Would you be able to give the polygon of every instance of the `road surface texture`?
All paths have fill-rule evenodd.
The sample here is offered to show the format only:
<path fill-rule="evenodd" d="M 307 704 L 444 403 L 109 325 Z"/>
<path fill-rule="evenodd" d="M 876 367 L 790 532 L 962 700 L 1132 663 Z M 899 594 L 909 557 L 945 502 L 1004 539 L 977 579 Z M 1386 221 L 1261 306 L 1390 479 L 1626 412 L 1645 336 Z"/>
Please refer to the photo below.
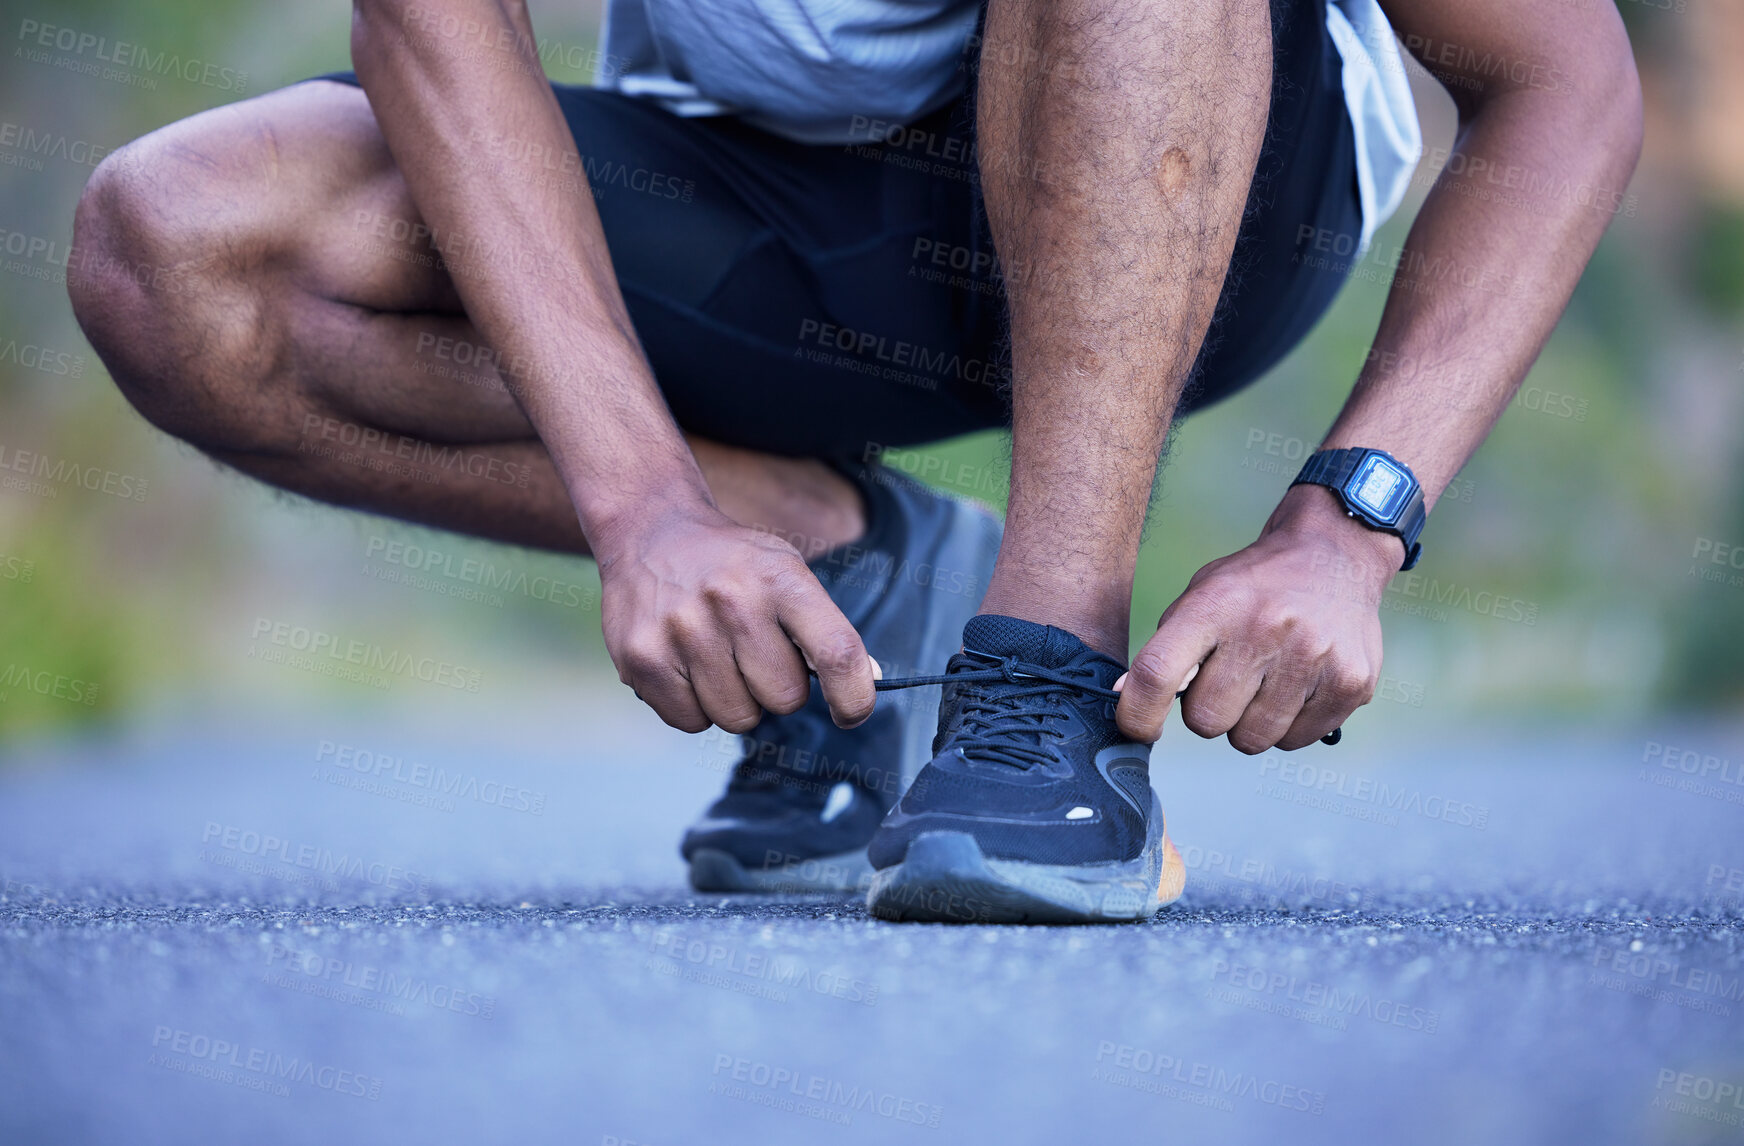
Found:
<path fill-rule="evenodd" d="M 676 838 L 719 785 L 732 753 L 724 738 L 679 736 L 610 692 L 536 721 L 509 713 L 491 726 L 442 712 L 176 716 L 112 738 L 14 749 L 0 777 L 0 1143 L 759 1143 L 1699 1143 L 1744 1141 L 1744 739 L 1735 725 L 1593 730 L 1478 728 L 1416 741 L 1354 722 L 1343 746 L 1248 758 L 1170 727 L 1153 769 L 1191 873 L 1185 900 L 1142 925 L 1048 928 L 884 924 L 851 898 L 693 896 L 684 885 Z"/>

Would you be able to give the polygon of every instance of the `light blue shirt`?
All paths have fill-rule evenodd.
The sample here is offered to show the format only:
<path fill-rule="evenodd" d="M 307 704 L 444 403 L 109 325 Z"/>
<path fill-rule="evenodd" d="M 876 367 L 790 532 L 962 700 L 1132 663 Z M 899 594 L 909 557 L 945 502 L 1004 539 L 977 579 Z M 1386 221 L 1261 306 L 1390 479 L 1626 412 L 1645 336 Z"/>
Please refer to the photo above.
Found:
<path fill-rule="evenodd" d="M 963 89 L 962 52 L 976 25 L 981 0 L 608 0 L 600 84 L 655 100 L 679 115 L 737 115 L 763 129 L 806 143 L 866 142 L 868 121 L 907 124 L 950 101 Z M 1355 136 L 1364 248 L 1380 225 L 1398 208 L 1421 153 L 1421 135 L 1397 43 L 1375 0 L 1331 0 L 1327 26 L 1343 62 L 1343 88 Z"/>

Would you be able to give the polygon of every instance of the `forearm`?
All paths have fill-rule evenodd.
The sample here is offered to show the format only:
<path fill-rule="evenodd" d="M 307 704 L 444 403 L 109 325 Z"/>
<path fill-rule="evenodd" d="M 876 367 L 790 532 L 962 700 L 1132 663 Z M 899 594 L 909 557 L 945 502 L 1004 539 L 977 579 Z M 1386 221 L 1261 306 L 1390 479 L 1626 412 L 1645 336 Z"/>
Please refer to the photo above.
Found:
<path fill-rule="evenodd" d="M 659 393 L 624 306 L 580 158 L 539 64 L 524 6 L 512 0 L 450 0 L 439 12 L 456 23 L 413 16 L 417 9 L 387 0 L 357 0 L 353 28 L 353 64 L 414 201 L 471 320 L 499 353 L 505 382 L 527 414 L 559 470 L 596 554 L 602 541 L 662 506 L 711 505 L 707 487 Z M 470 30 L 464 37 L 442 33 L 456 26 Z"/>
<path fill-rule="evenodd" d="M 1468 126 L 1448 162 L 1451 170 L 1503 172 L 1502 185 L 1517 184 L 1505 197 L 1473 195 L 1472 190 L 1492 190 L 1484 179 L 1444 177 L 1430 193 L 1397 260 L 1395 278 L 1376 338 L 1356 388 L 1324 442 L 1328 448 L 1361 445 L 1387 449 L 1413 467 L 1431 504 L 1481 443 L 1524 378 L 1556 323 L 1609 220 L 1611 212 L 1600 204 L 1583 205 L 1580 195 L 1538 188 L 1621 187 L 1628 182 L 1638 144 L 1627 116 L 1598 109 L 1565 93 L 1529 92 L 1491 104 Z"/>
<path fill-rule="evenodd" d="M 1640 139 L 1639 96 L 1627 40 L 1615 9 L 1606 4 L 1578 17 L 1559 7 L 1492 0 L 1380 0 L 1393 26 L 1435 66 L 1454 59 L 1469 70 L 1445 74 L 1463 117 L 1463 131 L 1449 165 L 1454 174 L 1501 170 L 1504 186 L 1520 191 L 1513 201 L 1469 194 L 1472 188 L 1443 180 L 1432 191 L 1405 244 L 1372 353 L 1345 408 L 1323 442 L 1326 447 L 1383 448 L 1413 468 L 1432 503 L 1487 434 L 1553 329 L 1610 215 L 1573 188 L 1622 188 L 1632 170 Z M 1120 726 L 1136 739 L 1155 739 L 1181 682 L 1192 679 L 1182 709 L 1185 724 L 1202 737 L 1224 735 L 1242 752 L 1303 748 L 1336 727 L 1373 696 L 1382 660 L 1378 601 L 1405 555 L 1399 538 L 1356 522 L 1331 490 L 1306 484 L 1290 488 L 1253 545 L 1203 567 L 1163 617 L 1157 632 L 1133 663 L 1119 707 Z M 1547 65 L 1567 81 L 1553 90 L 1533 86 Z"/>
<path fill-rule="evenodd" d="M 1588 16 L 1513 5 L 1447 5 L 1434 0 L 1387 0 L 1382 4 L 1400 34 L 1453 95 L 1462 117 L 1459 138 L 1400 251 L 1392 253 L 1394 281 L 1375 341 L 1353 393 L 1325 440 L 1325 447 L 1367 446 L 1387 449 L 1413 468 L 1431 505 L 1484 439 L 1515 393 L 1561 315 L 1633 172 L 1641 144 L 1640 94 L 1627 38 L 1615 11 L 1599 10 Z M 1507 70 L 1446 63 L 1473 59 L 1512 61 Z"/>

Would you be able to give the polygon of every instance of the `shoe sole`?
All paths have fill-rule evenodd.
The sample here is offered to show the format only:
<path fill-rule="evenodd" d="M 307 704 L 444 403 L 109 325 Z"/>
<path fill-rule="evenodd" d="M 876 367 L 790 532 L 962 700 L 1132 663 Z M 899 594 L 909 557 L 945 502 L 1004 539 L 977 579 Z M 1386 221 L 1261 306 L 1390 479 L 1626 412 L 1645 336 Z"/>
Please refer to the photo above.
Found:
<path fill-rule="evenodd" d="M 1138 921 L 1180 898 L 1185 886 L 1185 865 L 1167 833 L 1159 830 L 1138 858 L 1126 862 L 1083 865 L 1049 865 L 985 857 L 972 833 L 947 831 L 922 833 L 913 840 L 902 862 L 875 873 L 868 894 L 868 909 L 875 917 L 898 922 L 1013 924 L 1073 924 Z M 1162 824 L 1160 805 L 1154 806 L 1153 824 Z"/>
<path fill-rule="evenodd" d="M 858 893 L 866 891 L 874 873 L 864 848 L 857 851 L 793 862 L 774 868 L 747 868 L 729 852 L 703 847 L 693 854 L 689 867 L 689 877 L 692 888 L 696 891 L 780 894 Z"/>

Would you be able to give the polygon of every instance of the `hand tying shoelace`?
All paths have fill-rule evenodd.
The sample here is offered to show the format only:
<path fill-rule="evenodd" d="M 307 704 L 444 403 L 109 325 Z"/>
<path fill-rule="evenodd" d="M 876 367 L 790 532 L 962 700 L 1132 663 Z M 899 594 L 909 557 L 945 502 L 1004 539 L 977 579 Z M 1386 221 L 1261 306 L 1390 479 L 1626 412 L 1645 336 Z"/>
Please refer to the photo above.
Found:
<path fill-rule="evenodd" d="M 991 657 L 965 650 L 962 655 L 989 665 L 985 669 L 875 680 L 874 687 L 878 692 L 946 684 L 1002 681 L 1019 686 L 1030 680 L 1044 682 L 995 697 L 976 695 L 966 701 L 963 712 L 965 735 L 958 745 L 980 760 L 989 758 L 1021 768 L 1046 763 L 1048 756 L 1039 746 L 1039 737 L 1050 730 L 1050 721 L 1065 715 L 1052 705 L 1020 703 L 1027 697 L 1038 701 L 1060 687 L 1118 702 L 1121 692 L 1088 682 L 1088 673 L 1062 672 L 1026 663 L 1015 657 Z M 1321 738 L 1322 744 L 1335 745 L 1343 739 L 1341 726 Z M 1037 735 L 1037 743 L 1023 739 L 1026 734 Z M 1176 696 L 1186 695 L 1184 688 Z"/>

